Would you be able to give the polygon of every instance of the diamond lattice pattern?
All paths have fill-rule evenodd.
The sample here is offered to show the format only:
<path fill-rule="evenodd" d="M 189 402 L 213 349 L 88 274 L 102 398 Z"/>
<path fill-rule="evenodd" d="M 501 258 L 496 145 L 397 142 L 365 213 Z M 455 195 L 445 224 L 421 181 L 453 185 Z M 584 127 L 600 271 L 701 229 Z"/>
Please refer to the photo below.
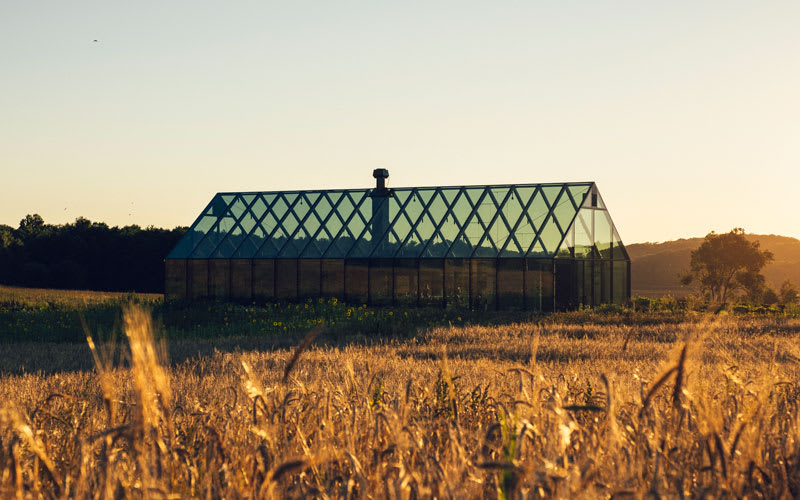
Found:
<path fill-rule="evenodd" d="M 604 257 L 624 252 L 613 224 L 606 210 L 587 207 L 587 201 L 596 190 L 592 183 L 478 186 L 438 188 L 400 188 L 392 190 L 389 197 L 374 196 L 372 190 L 336 190 L 295 192 L 223 193 L 216 195 L 167 258 L 222 258 L 389 258 L 552 257 L 569 253 L 586 257 L 594 252 Z"/>

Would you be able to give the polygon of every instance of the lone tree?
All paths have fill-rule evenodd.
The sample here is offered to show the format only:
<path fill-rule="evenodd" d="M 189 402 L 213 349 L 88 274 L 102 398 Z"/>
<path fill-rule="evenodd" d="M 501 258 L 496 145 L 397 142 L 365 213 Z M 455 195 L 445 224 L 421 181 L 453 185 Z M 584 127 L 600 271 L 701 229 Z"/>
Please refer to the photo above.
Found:
<path fill-rule="evenodd" d="M 680 278 L 683 284 L 688 285 L 694 282 L 698 284 L 701 291 L 712 301 L 725 305 L 731 292 L 737 289 L 742 289 L 752 292 L 755 288 L 764 286 L 765 279 L 760 272 L 767 263 L 773 260 L 773 255 L 770 251 L 760 249 L 759 242 L 746 240 L 743 228 L 736 228 L 724 234 L 709 233 L 700 247 L 692 252 L 690 271 Z"/>

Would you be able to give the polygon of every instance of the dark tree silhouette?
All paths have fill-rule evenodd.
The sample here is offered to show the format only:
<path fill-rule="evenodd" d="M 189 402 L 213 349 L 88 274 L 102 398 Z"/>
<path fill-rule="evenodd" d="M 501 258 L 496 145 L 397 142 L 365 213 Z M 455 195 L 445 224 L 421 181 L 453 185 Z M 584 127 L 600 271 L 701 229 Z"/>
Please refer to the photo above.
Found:
<path fill-rule="evenodd" d="M 143 229 L 138 226 L 112 227 L 80 217 L 74 223 L 62 225 L 47 225 L 38 213 L 21 219 L 18 229 L 0 225 L 0 283 L 11 285 L 117 291 L 163 292 L 164 274 L 164 258 L 185 232 L 186 228 L 168 230 L 151 227 Z"/>
<path fill-rule="evenodd" d="M 758 290 L 763 290 L 765 281 L 761 271 L 766 264 L 774 259 L 770 251 L 761 249 L 758 242 L 747 240 L 743 229 L 736 228 L 724 234 L 709 233 L 700 247 L 691 253 L 691 269 L 680 279 L 685 286 L 695 282 L 704 294 L 713 302 L 725 305 L 731 292 L 738 289 L 744 289 L 750 296 Z"/>

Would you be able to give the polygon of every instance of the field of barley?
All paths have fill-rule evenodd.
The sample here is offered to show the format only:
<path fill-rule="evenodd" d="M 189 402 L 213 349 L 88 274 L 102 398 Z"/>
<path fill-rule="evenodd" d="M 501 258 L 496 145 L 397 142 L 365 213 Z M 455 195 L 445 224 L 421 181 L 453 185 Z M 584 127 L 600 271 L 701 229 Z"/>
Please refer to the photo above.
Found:
<path fill-rule="evenodd" d="M 783 315 L 721 315 L 585 311 L 541 317 L 499 316 L 484 320 L 455 311 L 423 311 L 418 319 L 402 317 L 408 311 L 371 309 L 335 304 L 250 306 L 204 305 L 209 311 L 168 309 L 155 297 L 108 297 L 94 303 L 73 298 L 40 298 L 16 290 L 0 309 L 0 328 L 33 338 L 5 337 L 0 346 L 0 498 L 790 498 L 800 496 L 800 372 L 799 319 Z M 213 338 L 202 320 L 227 314 L 229 327 L 219 324 L 220 338 Z M 73 342 L 72 319 L 90 341 Z M 31 321 L 35 307 L 46 320 Z"/>

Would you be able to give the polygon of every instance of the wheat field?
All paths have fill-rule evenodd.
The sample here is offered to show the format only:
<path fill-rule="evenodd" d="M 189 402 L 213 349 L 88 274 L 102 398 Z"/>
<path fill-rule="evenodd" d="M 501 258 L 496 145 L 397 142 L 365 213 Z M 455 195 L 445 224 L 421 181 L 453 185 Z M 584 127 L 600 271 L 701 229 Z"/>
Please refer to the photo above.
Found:
<path fill-rule="evenodd" d="M 800 496 L 800 422 L 798 410 L 800 351 L 796 343 L 800 320 L 780 317 L 687 316 L 683 321 L 634 325 L 545 321 L 494 326 L 436 327 L 409 338 L 358 344 L 316 345 L 313 338 L 323 326 L 311 331 L 305 341 L 290 349 L 217 351 L 169 364 L 165 350 L 182 348 L 153 340 L 155 327 L 147 309 L 130 305 L 124 312 L 122 345 L 127 363 L 112 365 L 109 346 L 89 340 L 95 360 L 95 370 L 0 375 L 0 498 L 628 498 L 788 498 Z"/>

